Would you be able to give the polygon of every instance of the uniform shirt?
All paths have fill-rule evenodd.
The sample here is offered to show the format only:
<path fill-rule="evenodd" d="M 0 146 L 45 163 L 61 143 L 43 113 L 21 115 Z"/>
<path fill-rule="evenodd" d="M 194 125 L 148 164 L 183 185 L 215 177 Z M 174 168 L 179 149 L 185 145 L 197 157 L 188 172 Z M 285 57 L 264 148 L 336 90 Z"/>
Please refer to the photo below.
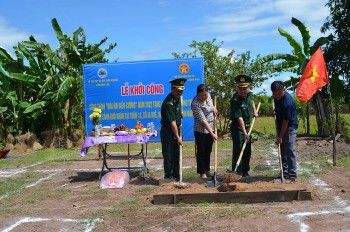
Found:
<path fill-rule="evenodd" d="M 285 92 L 285 94 L 281 100 L 274 99 L 277 127 L 278 131 L 280 131 L 283 121 L 283 120 L 287 120 L 289 121 L 288 126 L 288 130 L 291 130 L 298 129 L 298 120 L 296 106 L 294 101 L 291 95 L 287 92 Z"/>
<path fill-rule="evenodd" d="M 246 125 L 246 127 L 249 126 L 249 125 L 253 118 L 253 106 L 252 104 L 253 100 L 253 96 L 252 91 L 248 93 L 246 98 L 241 97 L 236 91 L 231 99 L 230 104 L 230 117 L 232 121 L 231 128 L 232 130 L 237 131 L 241 129 L 238 122 L 238 118 L 243 118 L 243 120 Z"/>
<path fill-rule="evenodd" d="M 170 92 L 164 100 L 162 104 L 161 111 L 161 122 L 162 126 L 167 127 L 171 127 L 170 124 L 171 121 L 176 121 L 177 126 L 181 126 L 182 110 L 181 103 L 180 99 L 175 98 Z"/>
<path fill-rule="evenodd" d="M 191 108 L 193 113 L 194 121 L 194 131 L 207 134 L 210 132 L 206 130 L 204 126 L 203 121 L 207 121 L 212 131 L 214 130 L 214 108 L 212 100 L 210 94 L 208 94 L 208 97 L 205 104 L 204 105 L 200 98 L 196 97 L 194 99 L 191 104 Z"/>

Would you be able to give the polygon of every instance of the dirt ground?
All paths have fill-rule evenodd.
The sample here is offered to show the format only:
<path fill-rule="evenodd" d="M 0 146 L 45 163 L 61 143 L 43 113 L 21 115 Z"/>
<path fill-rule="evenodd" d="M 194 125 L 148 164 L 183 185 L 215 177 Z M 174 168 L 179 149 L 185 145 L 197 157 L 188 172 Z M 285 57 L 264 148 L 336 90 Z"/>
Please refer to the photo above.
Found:
<path fill-rule="evenodd" d="M 218 192 L 218 188 L 206 188 L 206 180 L 192 178 L 183 180 L 189 187 L 184 189 L 175 188 L 173 182 L 160 185 L 158 180 L 162 178 L 162 160 L 159 156 L 159 151 L 148 150 L 147 166 L 150 172 L 145 179 L 138 173 L 130 173 L 131 180 L 123 189 L 99 189 L 99 176 L 102 165 L 102 161 L 90 156 L 79 158 L 78 151 L 76 161 L 60 162 L 48 165 L 41 163 L 28 167 L 8 167 L 4 170 L 0 170 L 0 178 L 8 178 L 24 176 L 33 180 L 26 187 L 8 195 L 0 196 L 0 231 L 165 231 L 350 231 L 350 168 L 333 167 L 323 173 L 315 174 L 323 162 L 332 162 L 332 145 L 331 141 L 315 138 L 298 138 L 297 145 L 299 178 L 297 182 L 284 182 L 272 181 L 277 177 L 272 176 L 271 181 L 254 181 L 254 178 L 265 175 L 267 170 L 278 172 L 278 157 L 276 149 L 271 140 L 261 139 L 253 143 L 253 149 L 251 177 L 243 178 L 237 183 L 234 191 L 240 192 L 303 189 L 311 192 L 312 200 L 306 201 L 271 202 L 251 204 L 201 203 L 195 204 L 153 205 L 153 195 L 164 193 L 193 193 Z M 337 145 L 338 156 L 350 155 L 350 145 L 340 141 Z M 230 160 L 231 148 L 225 148 L 218 151 L 219 160 Z M 190 167 L 195 167 L 195 159 L 191 156 L 184 156 L 184 170 Z M 127 159 L 109 160 L 109 166 L 127 166 Z M 225 172 L 227 164 L 219 161 L 219 175 Z M 131 165 L 141 165 L 141 159 L 131 159 Z M 95 153 L 94 148 L 88 153 Z M 319 159 L 320 155 L 327 159 Z"/>

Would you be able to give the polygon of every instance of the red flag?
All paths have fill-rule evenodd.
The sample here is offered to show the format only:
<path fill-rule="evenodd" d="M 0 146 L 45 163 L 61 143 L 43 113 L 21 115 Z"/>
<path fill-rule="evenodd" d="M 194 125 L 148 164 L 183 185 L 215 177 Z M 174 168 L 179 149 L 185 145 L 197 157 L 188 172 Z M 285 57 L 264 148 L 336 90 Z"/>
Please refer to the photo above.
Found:
<path fill-rule="evenodd" d="M 296 89 L 296 95 L 301 103 L 307 102 L 318 90 L 328 83 L 328 75 L 326 66 L 321 48 L 320 46 L 311 58 L 306 67 L 304 71 Z"/>

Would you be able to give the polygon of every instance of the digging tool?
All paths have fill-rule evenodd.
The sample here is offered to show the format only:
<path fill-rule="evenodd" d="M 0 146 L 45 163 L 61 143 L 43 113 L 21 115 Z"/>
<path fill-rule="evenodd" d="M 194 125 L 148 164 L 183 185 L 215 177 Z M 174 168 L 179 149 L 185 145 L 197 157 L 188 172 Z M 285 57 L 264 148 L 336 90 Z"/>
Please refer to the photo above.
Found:
<path fill-rule="evenodd" d="M 245 140 L 240 153 L 239 156 L 238 160 L 237 160 L 235 168 L 233 172 L 234 173 L 225 173 L 224 175 L 225 179 L 229 180 L 231 182 L 239 180 L 242 176 L 237 173 L 237 169 L 239 165 L 242 158 L 242 156 L 246 147 L 248 140 L 252 131 L 255 121 L 256 117 L 254 117 L 252 121 L 251 125 L 248 132 L 248 139 Z M 257 112 L 259 112 L 259 109 L 261 104 L 260 101 L 257 108 Z"/>
<path fill-rule="evenodd" d="M 279 143 L 278 146 L 278 151 L 280 171 L 281 178 L 281 182 L 284 183 L 283 171 L 283 167 L 281 153 L 281 148 Z M 278 137 L 277 121 L 276 118 L 275 114 L 274 116 L 276 131 L 276 141 Z M 275 106 L 273 102 L 273 109 L 275 109 Z"/>
<path fill-rule="evenodd" d="M 182 182 L 182 160 L 183 146 L 181 145 L 179 145 L 179 181 L 174 183 L 174 187 L 182 189 L 185 188 L 189 187 L 188 186 L 187 184 Z M 182 120 L 181 118 L 181 122 L 179 130 L 179 135 L 182 140 Z M 183 98 L 181 95 L 181 108 L 182 106 Z"/>
<path fill-rule="evenodd" d="M 222 184 L 222 181 L 218 181 L 217 178 L 217 145 L 218 141 L 216 139 L 214 142 L 214 175 L 211 180 L 208 180 L 207 183 L 207 187 L 216 187 Z M 217 137 L 216 115 L 214 118 L 214 132 Z M 214 105 L 216 108 L 216 95 L 214 98 Z"/>
<path fill-rule="evenodd" d="M 283 168 L 282 162 L 281 151 L 280 144 L 278 144 L 278 150 L 279 162 L 281 177 L 281 182 L 284 183 Z"/>

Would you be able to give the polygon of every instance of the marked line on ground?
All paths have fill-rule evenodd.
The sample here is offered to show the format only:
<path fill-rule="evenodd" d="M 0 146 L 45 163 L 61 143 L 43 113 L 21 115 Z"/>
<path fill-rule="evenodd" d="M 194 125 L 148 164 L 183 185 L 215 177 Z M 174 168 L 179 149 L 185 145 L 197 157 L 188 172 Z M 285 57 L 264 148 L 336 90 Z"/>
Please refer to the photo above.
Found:
<path fill-rule="evenodd" d="M 22 224 L 29 223 L 41 222 L 50 221 L 56 221 L 68 223 L 76 223 L 85 225 L 85 232 L 91 232 L 95 228 L 96 224 L 102 222 L 103 220 L 98 218 L 96 219 L 90 220 L 92 219 L 82 219 L 84 220 L 78 219 L 57 219 L 45 218 L 41 218 L 25 217 L 27 218 L 23 218 L 14 224 L 7 228 L 2 231 L 3 232 L 9 232 L 11 231 Z"/>
<path fill-rule="evenodd" d="M 309 225 L 304 222 L 304 218 L 306 217 L 322 215 L 346 214 L 350 214 L 350 211 L 349 202 L 342 199 L 338 196 L 334 197 L 335 204 L 332 204 L 333 207 L 337 207 L 337 206 L 341 209 L 331 210 L 327 210 L 312 212 L 303 212 L 295 213 L 287 215 L 288 218 L 293 221 L 299 223 L 299 228 L 301 232 L 308 232 L 310 227 L 309 226 Z M 313 177 L 312 176 L 311 183 L 319 188 L 323 191 L 327 192 L 332 190 L 333 189 L 328 187 L 327 183 L 326 183 L 320 179 Z M 309 170 L 303 169 L 307 171 Z"/>
<path fill-rule="evenodd" d="M 17 169 L 2 171 L 0 171 L 0 177 L 11 177 L 11 176 L 27 172 L 28 169 L 32 167 L 38 166 L 39 165 L 43 163 L 41 162 L 37 163 L 36 163 L 27 167 L 25 167 Z"/>

